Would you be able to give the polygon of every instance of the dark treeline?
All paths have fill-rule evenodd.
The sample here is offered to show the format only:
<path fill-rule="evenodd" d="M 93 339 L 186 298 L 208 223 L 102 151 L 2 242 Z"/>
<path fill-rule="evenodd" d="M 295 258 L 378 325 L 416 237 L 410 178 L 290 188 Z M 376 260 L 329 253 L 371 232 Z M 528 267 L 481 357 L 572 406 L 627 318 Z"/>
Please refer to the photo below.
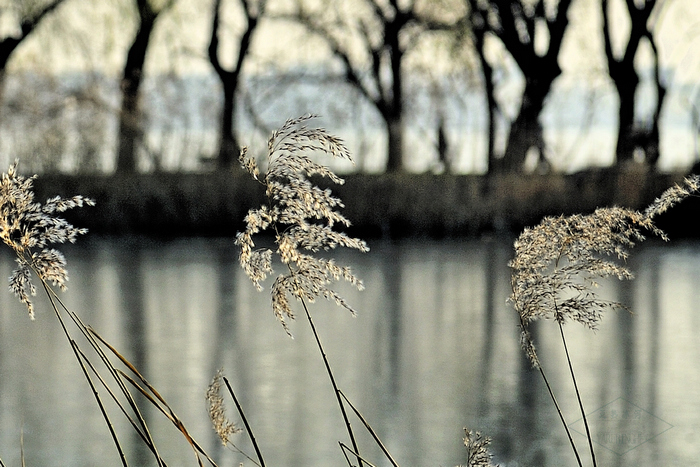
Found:
<path fill-rule="evenodd" d="M 486 177 L 475 175 L 442 175 L 396 173 L 376 175 L 361 174 L 347 175 L 345 185 L 330 186 L 346 205 L 342 213 L 352 220 L 351 233 L 364 238 L 397 238 L 410 237 L 451 238 L 488 235 L 515 235 L 525 227 L 538 224 L 543 216 L 593 212 L 599 206 L 623 206 L 642 210 L 668 187 L 683 180 L 683 174 L 656 174 L 640 166 L 633 170 L 621 171 L 611 168 L 584 171 L 573 174 L 525 174 L 503 173 Z M 213 174 L 198 173 L 122 174 L 77 177 L 59 174 L 41 176 L 35 182 L 38 200 L 59 194 L 67 197 L 79 192 L 98 201 L 98 206 L 67 212 L 66 217 L 74 223 L 88 228 L 94 234 L 131 234 L 161 237 L 192 236 L 216 236 L 233 237 L 245 228 L 244 221 L 247 212 L 265 202 L 264 191 L 258 183 L 241 171 L 232 173 L 220 171 Z M 660 217 L 658 224 L 673 238 L 698 237 L 688 220 L 697 216 L 700 200 L 690 199 Z"/>
<path fill-rule="evenodd" d="M 441 171 L 460 171 L 454 162 L 460 128 L 446 102 L 462 94 L 481 98 L 461 100 L 462 112 L 484 114 L 479 130 L 485 143 L 485 164 L 475 171 L 494 173 L 520 173 L 534 157 L 537 172 L 550 172 L 553 149 L 548 147 L 542 116 L 557 80 L 562 74 L 562 50 L 573 23 L 572 9 L 578 6 L 602 18 L 597 32 L 608 80 L 616 95 L 616 126 L 613 165 L 637 162 L 655 171 L 660 155 L 660 123 L 669 88 L 658 48 L 657 23 L 667 5 L 663 0 L 625 1 L 622 9 L 614 9 L 610 0 L 532 0 L 331 0 L 325 3 L 302 0 L 127 0 L 119 7 L 103 7 L 77 27 L 75 18 L 82 5 L 74 0 L 13 1 L 11 7 L 0 11 L 4 21 L 17 24 L 0 41 L 0 141 L 5 159 L 28 158 L 32 170 L 134 173 L 138 171 L 224 169 L 235 166 L 240 142 L 249 143 L 251 134 L 265 135 L 288 118 L 299 116 L 293 110 L 323 114 L 322 124 L 338 128 L 360 119 L 365 127 L 383 134 L 384 147 L 365 149 L 369 157 L 382 158 L 382 172 L 408 171 L 407 154 L 417 149 L 409 140 L 407 126 L 418 118 L 418 137 L 429 140 L 428 150 Z M 123 50 L 110 49 L 121 70 L 114 78 L 97 66 L 80 71 L 53 71 L 48 55 L 25 67 L 22 43 L 61 40 L 84 44 L 73 49 L 76 61 L 96 36 L 115 35 L 122 31 Z M 174 62 L 184 56 L 194 58 L 217 84 L 207 87 L 194 85 L 186 70 L 161 71 L 153 48 L 176 37 L 165 55 Z M 271 109 L 275 99 L 304 101 L 284 115 Z M 194 153 L 191 162 L 168 162 L 167 144 L 171 151 Z M 514 79 L 522 82 L 516 98 L 500 91 Z M 280 57 L 291 56 L 302 49 L 305 63 L 280 63 Z M 314 105 L 313 88 L 337 106 Z M 134 27 L 107 27 L 113 15 Z M 195 130 L 217 134 L 216 140 L 192 136 Z M 650 58 L 649 73 L 639 67 L 641 54 Z M 187 36 L 194 32 L 207 39 L 203 42 Z M 177 144 L 162 135 L 179 135 Z M 294 34 L 272 34 L 272 30 L 288 30 Z M 363 106 L 361 117 L 353 106 Z"/>

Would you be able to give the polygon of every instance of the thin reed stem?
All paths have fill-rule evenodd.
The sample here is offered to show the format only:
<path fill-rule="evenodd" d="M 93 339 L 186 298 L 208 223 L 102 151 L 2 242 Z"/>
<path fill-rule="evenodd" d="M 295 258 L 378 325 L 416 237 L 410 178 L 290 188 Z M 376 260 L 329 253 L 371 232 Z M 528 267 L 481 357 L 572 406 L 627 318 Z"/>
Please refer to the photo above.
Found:
<path fill-rule="evenodd" d="M 581 413 L 585 428 L 592 460 L 593 466 L 597 467 L 597 464 L 594 450 L 592 438 L 584 408 L 574 372 L 571 360 L 563 329 L 563 325 L 560 321 L 559 324 L 560 333 L 568 364 L 577 399 Z"/>
<path fill-rule="evenodd" d="M 23 425 L 21 430 L 20 437 L 20 449 L 21 465 L 22 467 L 26 467 L 26 462 L 24 450 L 24 434 Z"/>
<path fill-rule="evenodd" d="M 257 443 L 253 432 L 244 413 L 243 409 L 236 396 L 227 378 L 224 375 L 223 380 L 228 390 L 232 397 L 243 422 L 245 426 L 254 448 L 259 461 L 259 467 L 265 467 L 265 463 L 263 458 L 262 453 Z"/>
<path fill-rule="evenodd" d="M 120 443 L 116 432 L 100 396 L 89 374 L 84 361 L 88 359 L 80 350 L 78 344 L 72 339 L 70 339 L 70 343 L 75 353 L 81 368 L 86 379 L 96 400 L 100 410 L 109 430 L 123 466 L 127 467 L 128 463 Z"/>
<path fill-rule="evenodd" d="M 578 463 L 579 467 L 582 467 L 582 462 L 579 454 L 574 442 L 570 431 L 567 425 L 562 411 L 555 396 L 548 380 L 542 367 L 537 367 L 545 383 L 551 398 L 555 406 L 561 421 L 565 429 L 568 438 L 573 450 Z"/>
<path fill-rule="evenodd" d="M 312 318 L 304 299 L 301 297 L 301 302 L 305 311 L 306 316 L 309 323 L 321 355 L 330 380 L 343 418 L 353 447 L 353 451 L 357 458 L 360 467 L 362 467 L 363 463 L 354 434 L 341 397 L 341 393 L 338 387 L 335 379 L 327 356 L 324 349 Z"/>
<path fill-rule="evenodd" d="M 350 401 L 344 393 L 341 390 L 340 393 L 343 398 L 349 405 L 368 431 L 382 451 L 391 464 L 395 467 L 399 467 L 398 463 L 394 459 L 391 455 L 386 447 L 371 426 L 364 417 L 359 411 Z"/>
<path fill-rule="evenodd" d="M 352 465 L 347 453 L 348 452 L 352 453 L 356 457 L 362 460 L 366 464 L 370 467 L 377 467 L 369 461 L 363 457 L 358 454 L 360 453 L 355 452 L 343 442 L 338 442 L 339 445 L 348 465 Z"/>
<path fill-rule="evenodd" d="M 116 448 L 119 454 L 121 462 L 124 467 L 128 466 L 125 455 L 109 417 L 99 394 L 95 387 L 93 382 L 88 373 L 83 361 L 76 342 L 71 336 L 59 311 L 54 300 L 55 293 L 52 294 L 53 291 L 42 277 L 37 272 L 37 276 L 41 278 L 41 282 L 45 292 L 57 317 L 64 334 L 68 340 L 75 357 L 79 364 L 90 387 L 114 442 Z"/>
<path fill-rule="evenodd" d="M 557 411 L 559 417 L 566 432 L 567 436 L 576 458 L 579 467 L 583 467 L 583 465 L 580 456 L 576 447 L 572 436 L 561 409 L 555 396 L 552 388 L 541 364 L 538 361 L 537 367 L 546 386 L 551 399 Z M 520 320 L 522 328 L 525 329 L 525 324 L 521 316 Z M 532 341 L 528 343 L 532 346 Z"/>
<path fill-rule="evenodd" d="M 94 374 L 111 397 L 113 401 L 121 411 L 124 416 L 130 423 L 142 440 L 153 453 L 153 454 L 157 455 L 157 451 L 154 450 L 154 447 L 147 436 L 142 431 L 135 420 L 129 414 L 123 404 L 101 375 L 99 373 L 92 362 L 87 357 L 80 348 L 77 348 L 83 358 L 84 361 L 87 366 Z"/>
<path fill-rule="evenodd" d="M 100 345 L 100 342 L 111 349 L 111 346 L 95 331 L 81 320 L 79 316 L 68 309 L 54 290 L 49 287 L 52 302 L 55 300 L 68 315 L 98 355 L 118 385 L 128 402 L 130 407 L 134 412 L 144 433 L 148 440 L 143 440 L 149 444 L 153 444 L 153 440 L 149 432 L 146 422 L 141 413 L 132 395 L 119 375 L 119 371 L 114 366 Z M 126 416 L 126 411 L 115 395 L 112 396 Z M 107 384 L 103 381 L 103 386 L 112 393 Z M 97 370 L 93 367 L 93 372 L 99 377 Z M 86 357 L 86 361 L 92 366 L 91 362 Z M 132 423 L 135 429 L 139 430 L 136 425 Z"/>
<path fill-rule="evenodd" d="M 58 319 L 62 329 L 69 342 L 73 340 L 56 303 L 65 311 L 96 352 L 112 376 L 119 386 L 122 392 L 129 402 L 130 406 L 136 415 L 142 428 L 140 431 L 132 421 L 132 425 L 152 453 L 159 466 L 165 467 L 165 463 L 158 452 L 145 420 L 141 414 L 133 397 L 120 376 L 118 371 L 113 365 L 98 343 L 95 341 L 95 337 L 99 338 L 105 345 L 109 346 L 100 336 L 90 330 L 74 312 L 70 311 L 53 289 L 52 289 L 42 277 L 41 281 L 53 309 Z M 113 399 L 121 409 L 126 416 L 126 412 L 121 403 L 114 395 Z M 72 348 L 77 358 L 80 362 L 80 357 L 77 353 L 76 348 Z M 97 373 L 96 369 L 92 368 L 96 375 Z M 108 387 L 104 381 L 103 386 Z M 109 420 L 106 421 L 109 427 Z M 127 419 L 132 420 L 127 415 Z"/>
<path fill-rule="evenodd" d="M 90 365 L 91 369 L 98 377 L 149 449 L 151 450 L 159 466 L 166 467 L 165 463 L 159 454 L 145 422 L 131 393 L 127 387 L 125 381 L 129 383 L 135 388 L 167 418 L 173 423 L 193 449 L 199 465 L 203 465 L 200 457 L 200 453 L 212 466 L 216 467 L 216 463 L 191 436 L 184 425 L 164 399 L 158 392 L 139 372 L 135 367 L 110 344 L 89 326 L 85 325 L 78 315 L 68 309 L 55 292 L 38 273 L 37 275 L 41 278 L 42 284 L 62 328 L 69 342 L 74 342 L 56 303 L 65 311 L 96 352 L 118 385 L 129 404 L 137 416 L 142 429 L 138 428 L 132 418 L 128 416 L 122 404 L 114 395 L 86 356 L 81 352 L 76 344 L 71 344 L 74 352 L 81 365 L 86 362 Z M 114 366 L 103 349 L 102 344 L 116 357 L 142 382 L 146 389 L 142 387 L 132 378 Z M 92 381 L 86 373 L 89 383 L 95 392 Z M 106 417 L 106 423 L 111 427 L 110 421 Z"/>

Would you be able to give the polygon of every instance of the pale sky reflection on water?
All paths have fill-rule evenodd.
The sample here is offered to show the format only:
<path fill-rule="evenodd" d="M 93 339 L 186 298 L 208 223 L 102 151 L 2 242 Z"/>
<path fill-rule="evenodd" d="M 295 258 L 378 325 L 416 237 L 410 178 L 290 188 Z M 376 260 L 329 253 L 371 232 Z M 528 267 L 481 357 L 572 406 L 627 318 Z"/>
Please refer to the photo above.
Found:
<path fill-rule="evenodd" d="M 370 254 L 338 253 L 339 262 L 350 264 L 367 285 L 362 293 L 345 286 L 339 288 L 358 312 L 357 317 L 322 301 L 311 308 L 341 388 L 367 417 L 401 465 L 456 465 L 465 461 L 461 439 L 463 426 L 491 435 L 497 462 L 507 466 L 568 466 L 576 463 L 541 379 L 521 358 L 516 318 L 505 300 L 509 293 L 510 240 L 370 242 Z M 271 313 L 268 292 L 258 293 L 240 271 L 231 239 L 192 239 L 157 242 L 140 239 L 88 239 L 66 250 L 71 278 L 65 301 L 139 368 L 168 401 L 192 433 L 222 465 L 237 465 L 237 457 L 219 448 L 207 417 L 203 394 L 216 369 L 223 368 L 241 400 L 269 465 L 345 465 L 337 443 L 347 438 L 326 374 L 302 315 L 290 325 L 295 339 L 288 338 Z M 604 284 L 602 294 L 627 302 L 635 313 L 617 312 L 607 315 L 596 334 L 572 325 L 564 327 L 584 401 L 600 443 L 595 446 L 599 465 L 630 466 L 691 465 L 700 455 L 697 438 L 700 427 L 700 358 L 698 301 L 700 273 L 700 243 L 678 242 L 667 245 L 649 244 L 637 250 L 629 262 L 638 277 L 633 282 Z M 31 322 L 10 292 L 0 294 L 0 456 L 7 465 L 20 465 L 20 435 L 23 431 L 27 465 L 119 465 L 119 459 L 83 377 L 46 301 L 37 297 L 37 321 Z M 536 334 L 540 355 L 571 428 L 580 419 L 556 328 L 545 321 Z M 144 411 L 168 465 L 196 465 L 193 454 L 174 428 L 151 410 Z M 133 465 L 149 465 L 148 454 L 116 412 L 111 416 Z M 364 434 L 359 443 L 368 457 L 383 466 L 380 455 Z M 0 255 L 0 271 L 6 278 L 14 264 L 7 253 Z M 585 438 L 573 431 L 583 459 L 588 459 Z M 245 437 L 238 435 L 241 447 L 248 447 Z"/>

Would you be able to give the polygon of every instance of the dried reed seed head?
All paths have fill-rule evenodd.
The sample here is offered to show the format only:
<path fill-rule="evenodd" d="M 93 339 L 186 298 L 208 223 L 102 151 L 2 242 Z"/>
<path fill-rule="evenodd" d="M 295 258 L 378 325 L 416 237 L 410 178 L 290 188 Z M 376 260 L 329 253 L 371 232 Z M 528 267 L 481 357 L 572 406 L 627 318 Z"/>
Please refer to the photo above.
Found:
<path fill-rule="evenodd" d="M 467 450 L 467 462 L 466 467 L 497 467 L 492 464 L 492 456 L 488 449 L 491 442 L 491 438 L 483 435 L 479 432 L 475 433 L 465 428 L 464 444 Z"/>
<path fill-rule="evenodd" d="M 596 330 L 605 310 L 624 308 L 622 303 L 601 299 L 596 295 L 597 279 L 615 277 L 621 280 L 633 278 L 632 274 L 620 260 L 625 261 L 632 247 L 638 242 L 644 240 L 644 231 L 666 238 L 665 234 L 653 224 L 653 217 L 665 211 L 685 198 L 697 192 L 700 187 L 700 177 L 693 176 L 686 179 L 682 185 L 677 185 L 667 190 L 643 212 L 618 207 L 600 208 L 591 214 L 554 217 L 547 217 L 536 227 L 525 229 L 514 243 L 515 256 L 508 264 L 513 270 L 511 282 L 512 288 L 510 299 L 519 315 L 521 323 L 521 346 L 534 366 L 538 366 L 539 362 L 527 328 L 529 322 L 542 318 L 550 318 L 562 324 L 569 320 L 578 322 L 592 330 Z"/>
<path fill-rule="evenodd" d="M 248 147 L 243 147 L 240 152 L 239 157 L 239 161 L 242 167 L 248 172 L 252 175 L 255 180 L 259 180 L 259 176 L 260 172 L 254 157 L 250 156 L 248 153 Z"/>
<path fill-rule="evenodd" d="M 221 392 L 222 388 L 223 374 L 223 370 L 219 369 L 213 378 L 206 392 L 206 399 L 208 406 L 209 417 L 212 422 L 215 431 L 224 445 L 228 444 L 232 435 L 242 431 L 231 422 L 226 417 L 224 400 Z"/>
<path fill-rule="evenodd" d="M 35 295 L 36 290 L 31 281 L 31 270 L 43 281 L 49 282 L 65 291 L 68 278 L 65 258 L 58 250 L 47 248 L 51 244 L 70 242 L 75 242 L 78 236 L 87 233 L 87 229 L 75 228 L 65 220 L 54 215 L 75 208 L 95 204 L 91 199 L 80 196 L 65 199 L 58 196 L 49 199 L 43 204 L 34 201 L 33 181 L 37 176 L 24 177 L 16 172 L 18 163 L 16 160 L 3 175 L 0 184 L 0 239 L 13 250 L 17 257 L 18 266 L 13 272 L 10 278 L 10 289 L 27 308 L 31 319 L 34 319 L 34 308 L 29 296 Z"/>
<path fill-rule="evenodd" d="M 337 266 L 332 260 L 317 258 L 307 253 L 333 249 L 340 246 L 367 252 L 366 242 L 332 229 L 337 223 L 349 227 L 350 221 L 334 209 L 343 206 L 342 200 L 332 195 L 331 189 L 323 189 L 310 182 L 309 177 L 319 175 L 339 184 L 344 182 L 328 168 L 313 161 L 311 155 L 323 154 L 353 161 L 341 140 L 318 128 L 307 128 L 304 124 L 314 116 L 308 116 L 289 120 L 278 130 L 274 132 L 268 142 L 267 172 L 261 174 L 254 160 L 243 154 L 240 161 L 252 176 L 265 185 L 269 205 L 249 211 L 245 219 L 246 229 L 237 235 L 236 242 L 240 248 L 240 263 L 257 288 L 261 290 L 261 284 L 272 271 L 272 249 L 255 250 L 254 234 L 270 229 L 275 233 L 276 255 L 289 271 L 275 279 L 271 291 L 273 312 L 288 333 L 287 320 L 295 317 L 288 297 L 313 301 L 318 297 L 324 297 L 351 311 L 351 307 L 328 286 L 333 282 L 342 279 L 362 290 L 362 282 L 353 275 L 349 268 Z"/>
<path fill-rule="evenodd" d="M 649 218 L 652 218 L 667 211 L 669 209 L 674 206 L 687 197 L 695 195 L 700 189 L 700 176 L 696 175 L 692 175 L 684 179 L 682 184 L 677 184 L 668 189 L 649 206 L 645 210 L 644 215 Z"/>
<path fill-rule="evenodd" d="M 288 119 L 282 127 L 273 133 L 268 141 L 268 157 L 271 158 L 276 154 L 282 154 L 288 151 L 294 153 L 302 151 L 316 150 L 334 157 L 348 160 L 352 162 L 352 158 L 347 148 L 344 144 L 341 139 L 329 134 L 324 128 L 316 128 L 310 129 L 304 126 L 305 123 L 316 118 L 316 115 L 308 114 L 307 115 L 292 119 Z"/>

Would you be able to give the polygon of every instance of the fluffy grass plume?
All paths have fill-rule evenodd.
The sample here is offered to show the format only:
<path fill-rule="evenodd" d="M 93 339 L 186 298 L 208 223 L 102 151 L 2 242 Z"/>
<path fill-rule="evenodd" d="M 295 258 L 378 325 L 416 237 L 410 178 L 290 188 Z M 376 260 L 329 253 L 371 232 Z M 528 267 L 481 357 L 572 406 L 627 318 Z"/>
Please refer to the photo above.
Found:
<path fill-rule="evenodd" d="M 483 435 L 479 432 L 475 433 L 469 430 L 465 429 L 464 444 L 467 451 L 467 464 L 463 467 L 498 467 L 492 464 L 492 456 L 488 449 L 488 447 L 491 442 L 491 438 Z"/>
<path fill-rule="evenodd" d="M 595 293 L 598 279 L 610 277 L 629 280 L 633 276 L 624 263 L 632 246 L 645 238 L 644 234 L 648 232 L 667 240 L 666 234 L 654 224 L 654 218 L 685 198 L 697 192 L 700 187 L 700 177 L 693 176 L 686 179 L 682 185 L 676 185 L 665 192 L 642 212 L 624 208 L 600 208 L 588 215 L 578 215 L 545 218 L 537 227 L 524 230 L 514 244 L 515 254 L 509 265 L 513 270 L 511 300 L 520 317 L 521 325 L 521 345 L 534 367 L 539 367 L 539 361 L 527 327 L 532 321 L 542 318 L 550 318 L 561 324 L 569 320 L 578 322 L 595 331 L 605 310 L 624 307 L 619 302 L 603 300 Z"/>
<path fill-rule="evenodd" d="M 242 431 L 234 423 L 230 422 L 226 416 L 225 409 L 224 400 L 221 392 L 222 388 L 223 370 L 218 370 L 211 382 L 206 393 L 206 399 L 208 406 L 209 416 L 215 431 L 224 445 L 230 444 L 231 436 Z"/>
<path fill-rule="evenodd" d="M 50 282 L 65 291 L 68 278 L 65 258 L 58 250 L 48 247 L 52 244 L 70 242 L 75 242 L 78 236 L 86 233 L 87 229 L 77 228 L 56 215 L 73 208 L 95 204 L 91 199 L 80 196 L 64 199 L 57 196 L 49 199 L 43 204 L 34 201 L 33 184 L 35 176 L 28 178 L 18 174 L 16 161 L 9 168 L 7 172 L 2 174 L 0 185 L 0 237 L 5 244 L 11 248 L 16 255 L 17 268 L 13 271 L 10 280 L 10 289 L 27 308 L 30 318 L 34 319 L 34 308 L 30 296 L 35 295 L 36 289 L 31 279 L 32 270 L 42 281 Z"/>
<path fill-rule="evenodd" d="M 334 229 L 336 225 L 349 226 L 351 222 L 335 209 L 344 207 L 340 199 L 334 197 L 329 189 L 321 189 L 308 179 L 313 176 L 326 177 L 338 185 L 344 182 L 328 168 L 313 161 L 311 157 L 316 154 L 323 154 L 353 161 L 343 142 L 319 128 L 309 128 L 305 125 L 312 115 L 286 121 L 280 129 L 273 133 L 268 142 L 267 169 L 263 174 L 254 159 L 243 150 L 240 157 L 241 164 L 253 177 L 266 187 L 267 204 L 258 209 L 250 210 L 245 219 L 246 229 L 237 235 L 236 243 L 240 246 L 240 263 L 259 291 L 263 288 L 261 284 L 273 271 L 273 254 L 277 255 L 288 271 L 276 278 L 271 289 L 273 312 L 289 334 L 286 318 L 293 319 L 294 315 L 289 298 L 306 299 L 312 302 L 318 297 L 330 299 L 354 314 L 353 310 L 345 300 L 328 286 L 341 278 L 362 290 L 362 282 L 356 278 L 348 267 L 337 265 L 334 260 L 316 257 L 313 253 L 342 246 L 366 252 L 368 248 L 364 241 L 354 238 Z M 273 232 L 277 249 L 255 249 L 254 235 L 266 230 Z"/>

